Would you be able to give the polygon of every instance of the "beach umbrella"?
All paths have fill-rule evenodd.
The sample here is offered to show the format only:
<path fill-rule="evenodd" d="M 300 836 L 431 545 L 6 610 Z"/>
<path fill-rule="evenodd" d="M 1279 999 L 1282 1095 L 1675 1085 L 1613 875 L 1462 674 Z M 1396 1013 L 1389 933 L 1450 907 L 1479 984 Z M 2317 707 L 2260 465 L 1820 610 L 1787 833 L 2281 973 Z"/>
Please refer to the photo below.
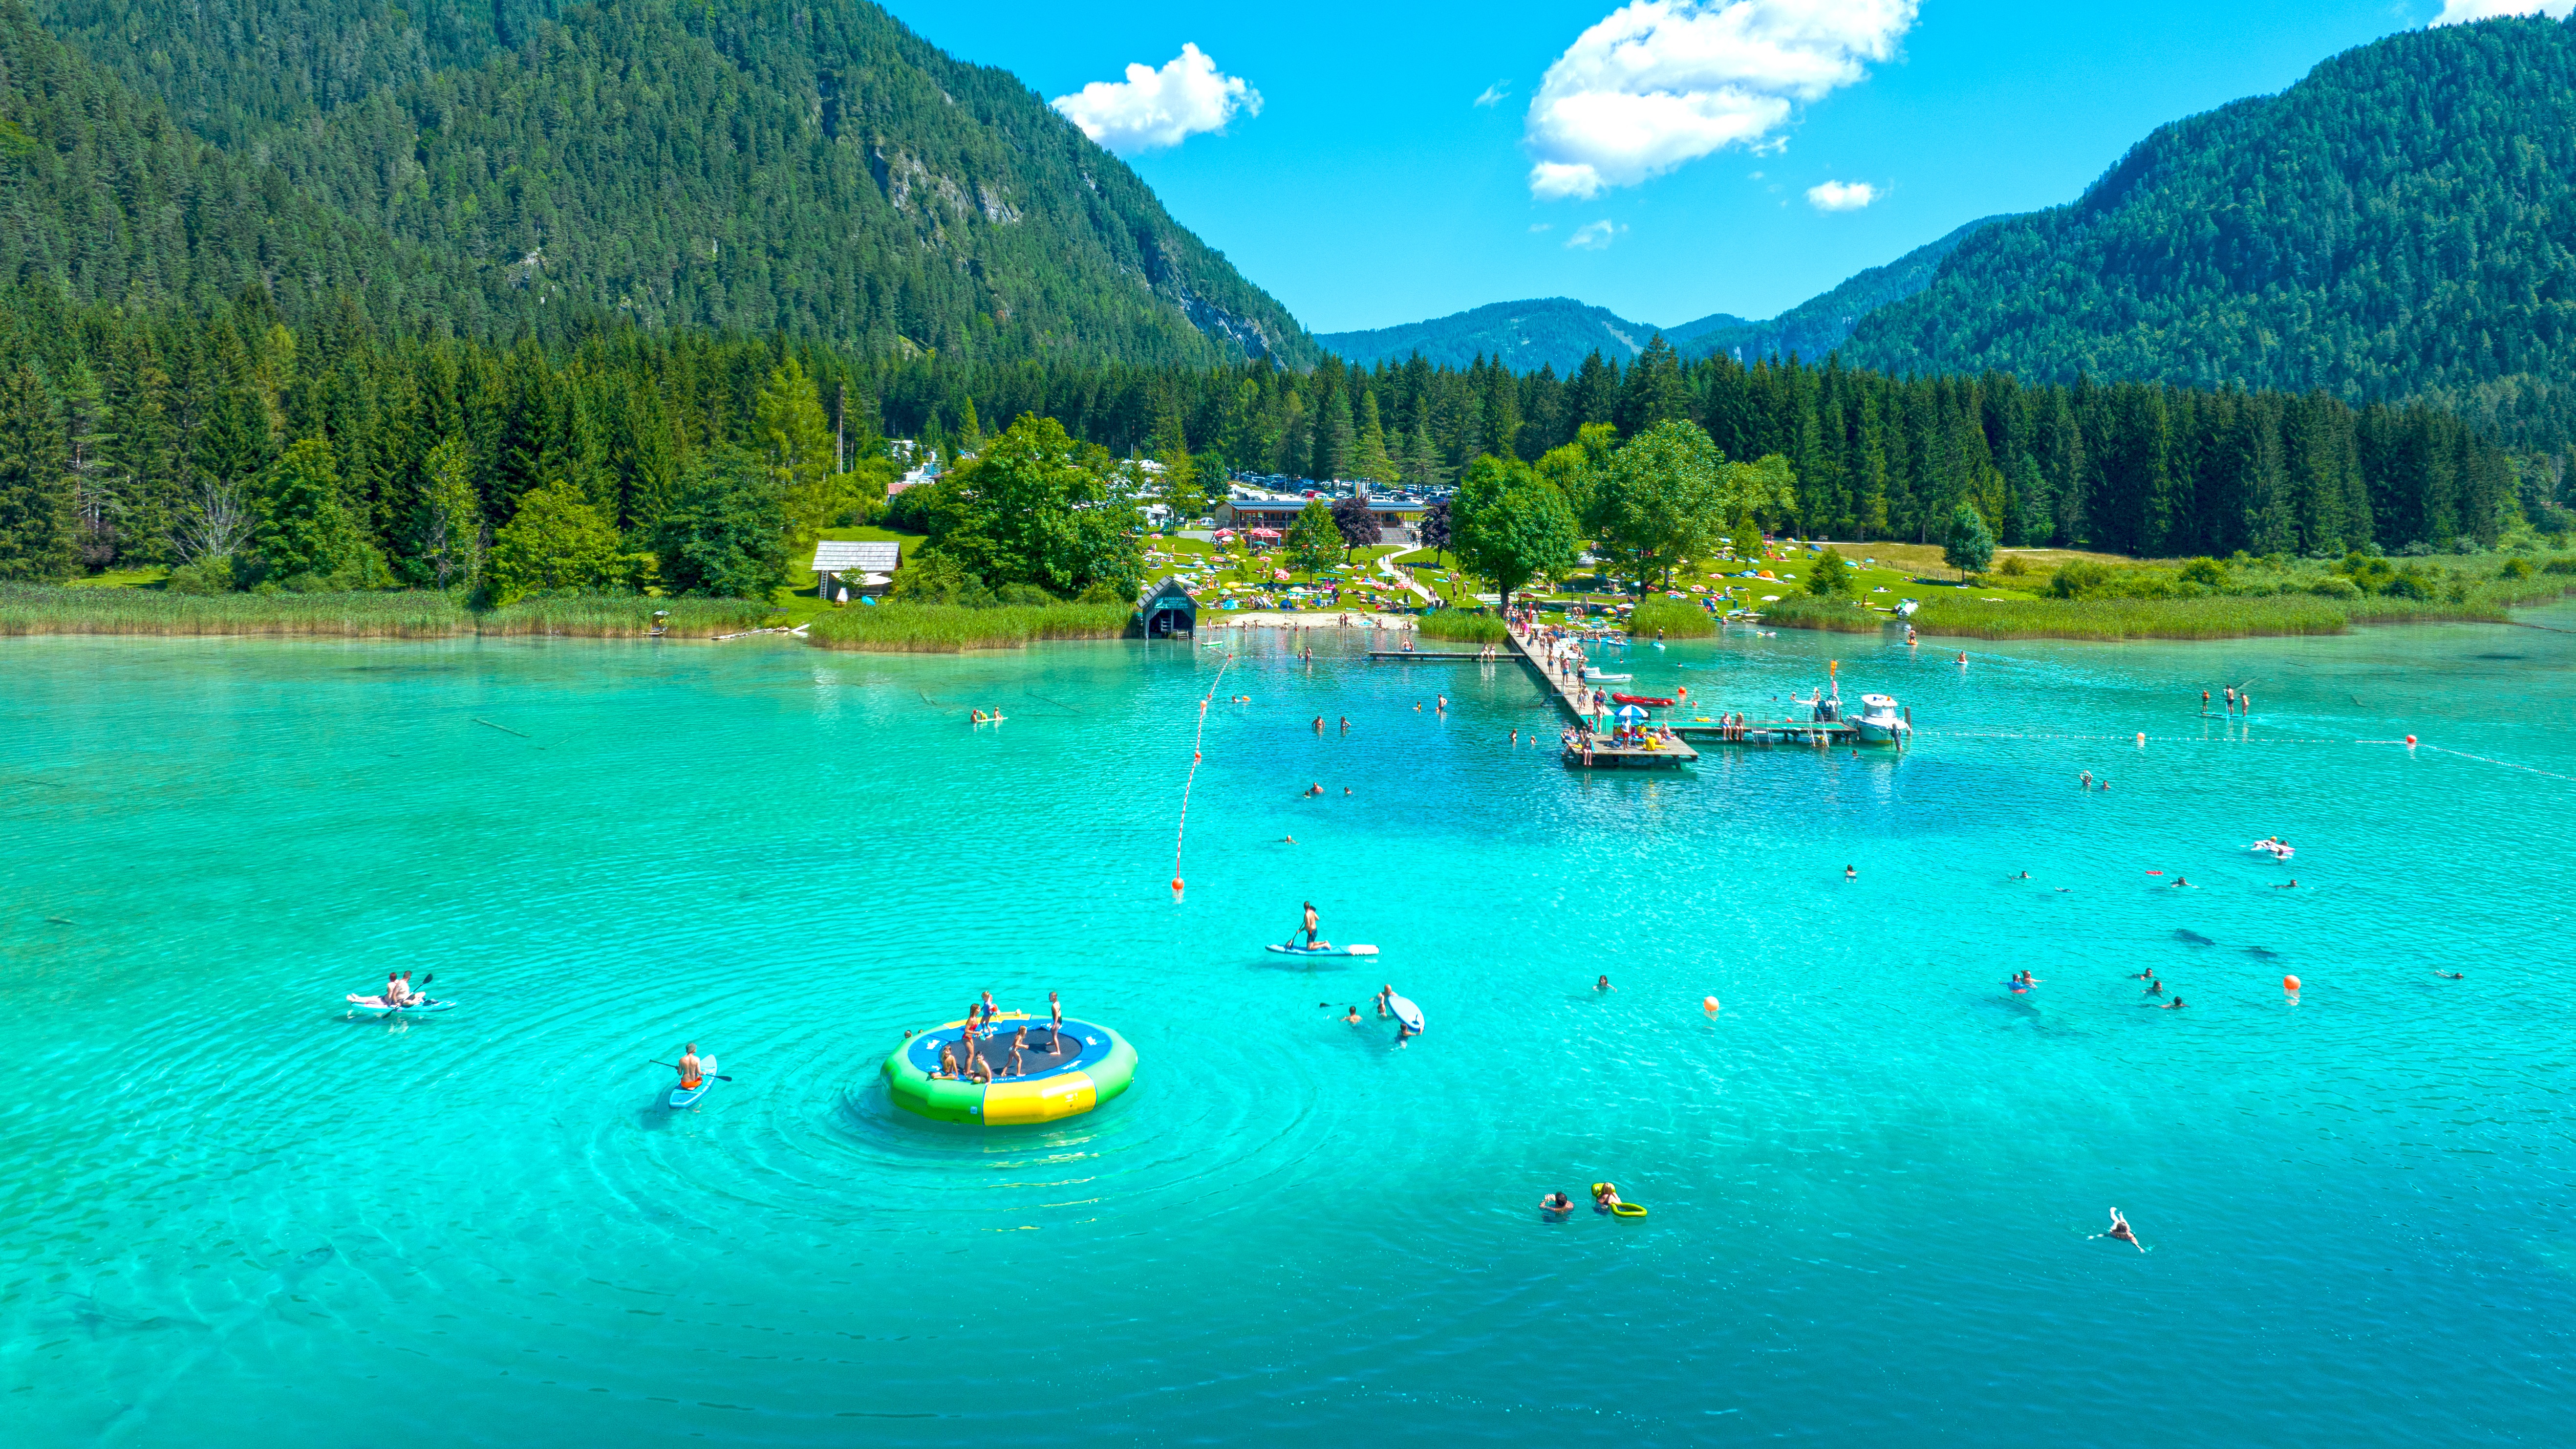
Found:
<path fill-rule="evenodd" d="M 1633 726 L 1647 719 L 1648 713 L 1644 708 L 1634 705 L 1626 705 L 1617 710 L 1614 717 L 1622 726 Z"/>

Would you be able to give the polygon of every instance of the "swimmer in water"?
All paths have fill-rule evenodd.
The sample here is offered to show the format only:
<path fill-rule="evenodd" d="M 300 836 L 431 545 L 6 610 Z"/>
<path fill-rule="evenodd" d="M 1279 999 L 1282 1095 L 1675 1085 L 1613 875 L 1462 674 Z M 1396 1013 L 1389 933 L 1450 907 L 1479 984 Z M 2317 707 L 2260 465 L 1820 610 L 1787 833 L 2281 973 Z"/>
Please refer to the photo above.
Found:
<path fill-rule="evenodd" d="M 1348 732 L 1350 725 L 1346 716 L 1340 718 L 1340 731 L 1344 733 Z"/>
<path fill-rule="evenodd" d="M 1845 874 L 1846 880 L 1856 880 L 1856 867 L 1847 864 Z"/>
<path fill-rule="evenodd" d="M 2181 1009 L 2186 1005 L 2185 1001 L 2178 995 L 2158 1009 Z"/>
<path fill-rule="evenodd" d="M 1518 733 L 1516 728 L 1511 731 L 1511 744 L 1516 748 L 1518 741 L 1517 737 Z"/>
<path fill-rule="evenodd" d="M 1570 1213 L 1574 1205 L 1568 1196 L 1559 1190 L 1542 1198 L 1542 1211 L 1560 1217 Z"/>
<path fill-rule="evenodd" d="M 2016 879 L 2023 880 L 2027 880 L 2031 878 L 2026 870 L 2019 873 Z"/>
<path fill-rule="evenodd" d="M 1323 733 L 1324 729 L 1324 721 L 1322 716 L 1316 716 L 1313 722 L 1314 731 L 1319 734 Z"/>
<path fill-rule="evenodd" d="M 2433 974 L 2443 979 L 2454 980 L 2460 980 L 2464 979 L 2463 973 L 2454 972 L 2446 972 L 2436 969 Z"/>
<path fill-rule="evenodd" d="M 2163 996 L 2163 989 L 2160 981 L 2150 976 L 2148 984 L 2143 993 L 2150 996 Z"/>
<path fill-rule="evenodd" d="M 2144 1253 L 2143 1245 L 2138 1243 L 2130 1226 L 2117 1208 L 2110 1208 L 2111 1227 L 2103 1234 L 2092 1235 L 2094 1239 L 2107 1238 L 2128 1242 Z"/>
<path fill-rule="evenodd" d="M 1310 786 L 1309 790 L 1305 793 L 1309 796 L 1320 796 L 1324 793 L 1319 781 Z"/>
<path fill-rule="evenodd" d="M 1611 983 L 1606 974 L 1601 974 L 1596 981 L 1596 991 L 1605 992 L 1617 990 Z"/>
<path fill-rule="evenodd" d="M 2189 884 L 2187 879 L 2178 874 L 2174 881 L 2171 884 L 2173 888 L 2186 888 Z"/>
<path fill-rule="evenodd" d="M 1351 787 L 1345 787 L 1344 793 L 1346 797 L 1350 796 L 1353 794 Z"/>
<path fill-rule="evenodd" d="M 1362 1019 L 1355 1004 L 1350 1006 L 1344 1020 L 1346 1024 L 1357 1027 L 1362 1024 Z"/>
<path fill-rule="evenodd" d="M 2299 883 L 2295 878 L 2285 883 L 2276 885 L 2274 888 L 2279 889 L 2288 889 L 2297 887 Z"/>
<path fill-rule="evenodd" d="M 2081 773 L 2079 777 L 2080 788 L 2089 790 L 2093 783 L 2092 773 L 2088 770 Z"/>
<path fill-rule="evenodd" d="M 1957 657 L 1957 663 L 1964 667 L 1968 662 L 1967 656 L 1963 651 Z"/>

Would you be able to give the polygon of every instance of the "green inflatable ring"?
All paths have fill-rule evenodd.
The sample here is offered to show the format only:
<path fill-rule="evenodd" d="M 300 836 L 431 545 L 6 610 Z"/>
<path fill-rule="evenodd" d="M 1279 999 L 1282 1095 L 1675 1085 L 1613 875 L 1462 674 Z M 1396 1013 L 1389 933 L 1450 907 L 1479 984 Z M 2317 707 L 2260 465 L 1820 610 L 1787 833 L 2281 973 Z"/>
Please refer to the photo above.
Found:
<path fill-rule="evenodd" d="M 1017 1076 L 997 1076 L 991 1083 L 938 1075 L 942 1048 L 958 1053 L 967 1021 L 954 1021 L 916 1035 L 891 1052 L 882 1066 L 891 1097 L 897 1107 L 936 1120 L 992 1126 L 1046 1122 L 1087 1112 L 1125 1091 L 1132 1083 L 1138 1056 L 1121 1035 L 1102 1025 L 1066 1019 L 1061 1042 L 1054 1042 L 1049 1025 L 1017 1012 L 997 1015 L 981 1026 L 977 1052 L 997 1074 L 1007 1069 L 1008 1034 L 1025 1029 L 1033 1032 L 1028 1070 Z M 1040 1043 L 1056 1048 L 1037 1052 Z"/>

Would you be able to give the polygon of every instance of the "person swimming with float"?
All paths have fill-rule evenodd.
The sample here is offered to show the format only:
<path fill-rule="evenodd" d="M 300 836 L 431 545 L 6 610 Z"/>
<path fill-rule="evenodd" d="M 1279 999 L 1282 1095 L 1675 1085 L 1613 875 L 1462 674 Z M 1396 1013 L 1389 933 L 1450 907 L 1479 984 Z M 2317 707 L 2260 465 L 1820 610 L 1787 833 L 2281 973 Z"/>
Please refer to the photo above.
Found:
<path fill-rule="evenodd" d="M 1594 1186 L 1594 1204 L 1597 1211 L 1610 1212 L 1624 1204 L 1614 1183 L 1605 1182 Z"/>

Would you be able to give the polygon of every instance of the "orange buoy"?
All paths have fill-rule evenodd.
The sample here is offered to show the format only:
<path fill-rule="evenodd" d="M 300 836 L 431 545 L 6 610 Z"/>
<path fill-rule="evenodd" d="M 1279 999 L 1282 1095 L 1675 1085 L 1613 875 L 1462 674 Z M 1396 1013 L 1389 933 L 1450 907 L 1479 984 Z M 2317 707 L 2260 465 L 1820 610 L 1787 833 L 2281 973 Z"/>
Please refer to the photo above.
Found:
<path fill-rule="evenodd" d="M 1177 893 L 1184 889 L 1184 883 L 1181 878 L 1175 877 L 1171 884 L 1173 890 Z"/>
<path fill-rule="evenodd" d="M 2405 737 L 2405 743 L 2411 747 L 2416 745 L 2417 741 L 2416 737 L 2410 734 Z"/>
<path fill-rule="evenodd" d="M 1713 995 L 1704 998 L 1703 1007 L 1705 1011 L 1713 1013 L 1720 1009 L 1720 1000 Z"/>
<path fill-rule="evenodd" d="M 2283 984 L 2286 991 L 2294 993 L 2301 989 L 2300 978 L 2294 975 L 2284 976 Z"/>

